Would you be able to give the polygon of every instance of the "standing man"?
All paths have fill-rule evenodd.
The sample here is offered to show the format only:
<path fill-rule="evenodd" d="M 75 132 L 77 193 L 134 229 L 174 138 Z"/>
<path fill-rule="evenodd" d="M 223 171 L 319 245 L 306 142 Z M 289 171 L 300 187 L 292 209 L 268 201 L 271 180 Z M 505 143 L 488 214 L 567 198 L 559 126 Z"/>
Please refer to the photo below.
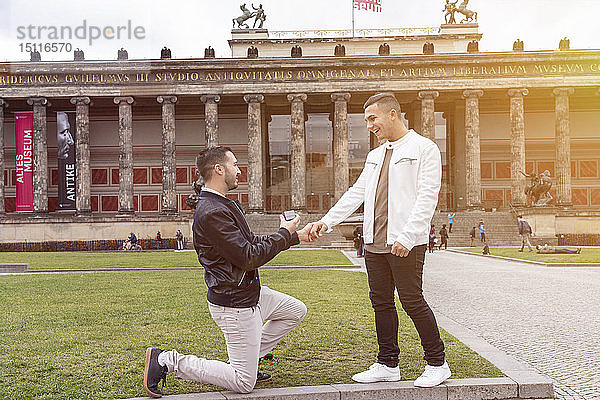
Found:
<path fill-rule="evenodd" d="M 518 215 L 518 225 L 519 233 L 521 236 L 522 241 L 520 250 L 517 251 L 523 252 L 525 244 L 528 246 L 529 252 L 533 251 L 530 240 L 532 231 L 532 229 L 528 222 L 524 219 L 522 215 Z"/>
<path fill-rule="evenodd" d="M 439 232 L 441 242 L 440 243 L 439 247 L 440 251 L 442 248 L 443 245 L 445 249 L 447 249 L 447 245 L 449 234 L 448 236 L 448 232 L 446 229 L 446 225 L 444 224 L 443 223 L 442 227 Z"/>
<path fill-rule="evenodd" d="M 450 233 L 452 232 L 452 228 L 454 221 L 455 216 L 455 212 L 452 212 L 447 215 L 449 228 L 448 231 L 448 233 Z"/>
<path fill-rule="evenodd" d="M 486 236 L 485 229 L 483 221 L 480 221 L 479 224 L 480 239 L 481 243 L 485 244 L 486 242 Z"/>
<path fill-rule="evenodd" d="M 444 347 L 434 315 L 423 296 L 422 289 L 423 267 L 431 220 L 437 203 L 437 198 L 441 183 L 441 164 L 440 151 L 434 142 L 406 128 L 401 119 L 401 108 L 392 93 L 381 93 L 370 97 L 364 105 L 365 120 L 369 131 L 385 142 L 367 155 L 364 169 L 356 182 L 311 230 L 311 237 L 321 236 L 346 219 L 364 203 L 364 225 L 365 257 L 371 301 L 375 314 L 375 323 L 379 348 L 377 360 L 369 369 L 352 377 L 356 382 L 367 383 L 382 381 L 397 381 L 401 379 L 398 363 L 398 318 L 394 300 L 394 289 L 397 289 L 402 306 L 414 323 L 420 337 L 427 363 L 424 373 L 414 382 L 415 386 L 430 387 L 440 384 L 452 374 L 445 360 Z"/>
<path fill-rule="evenodd" d="M 474 246 L 474 242 L 476 235 L 476 227 L 474 226 L 470 232 L 471 246 L 472 247 Z"/>
<path fill-rule="evenodd" d="M 149 347 L 146 352 L 144 375 L 144 388 L 151 397 L 161 397 L 163 393 L 157 388 L 160 380 L 165 379 L 167 372 L 175 372 L 178 377 L 219 386 L 240 393 L 250 393 L 258 380 L 270 380 L 270 375 L 258 371 L 258 359 L 270 352 L 285 335 L 302 321 L 306 313 L 306 307 L 300 300 L 260 285 L 258 269 L 277 254 L 302 240 L 307 242 L 311 224 L 296 233 L 300 220 L 299 215 L 289 222 L 282 217 L 280 227 L 274 234 L 257 236 L 251 232 L 239 203 L 226 198 L 227 191 L 237 188 L 240 172 L 236 158 L 230 148 L 221 146 L 207 148 L 198 155 L 195 165 L 206 183 L 199 196 L 192 227 L 194 246 L 201 264 L 205 269 L 205 281 L 208 288 L 208 308 L 214 321 L 222 330 L 226 340 L 229 363 L 180 354 L 175 350 L 167 351 Z"/>

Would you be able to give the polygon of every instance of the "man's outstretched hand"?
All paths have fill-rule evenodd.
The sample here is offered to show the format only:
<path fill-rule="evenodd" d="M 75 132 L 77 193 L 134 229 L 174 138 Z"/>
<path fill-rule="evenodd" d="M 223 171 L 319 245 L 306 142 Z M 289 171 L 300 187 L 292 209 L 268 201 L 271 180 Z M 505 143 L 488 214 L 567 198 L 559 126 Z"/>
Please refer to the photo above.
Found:
<path fill-rule="evenodd" d="M 305 227 L 300 230 L 297 231 L 298 236 L 300 241 L 303 242 L 310 242 L 314 241 L 309 235 L 310 232 L 313 225 L 313 223 L 308 223 Z"/>
<path fill-rule="evenodd" d="M 313 223 L 309 233 L 310 241 L 313 241 L 320 237 L 324 235 L 328 229 L 327 225 L 321 221 L 320 221 Z"/>

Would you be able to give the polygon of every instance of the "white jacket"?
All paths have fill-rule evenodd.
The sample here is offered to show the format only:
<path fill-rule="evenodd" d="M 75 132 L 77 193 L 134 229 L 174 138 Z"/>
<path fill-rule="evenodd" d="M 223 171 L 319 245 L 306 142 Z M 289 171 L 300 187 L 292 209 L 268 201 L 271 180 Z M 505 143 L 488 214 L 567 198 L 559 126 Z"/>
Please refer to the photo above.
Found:
<path fill-rule="evenodd" d="M 387 148 L 394 148 L 389 168 L 387 244 L 392 245 L 396 240 L 410 251 L 414 246 L 428 243 L 431 220 L 437 204 L 439 190 L 441 185 L 441 157 L 437 144 L 411 130 L 404 137 L 394 142 L 388 141 L 368 153 L 364 168 L 356 182 L 340 199 L 321 220 L 329 229 L 345 220 L 364 202 L 364 224 L 363 231 L 365 244 L 373 244 L 373 233 L 375 196 L 380 173 Z"/>

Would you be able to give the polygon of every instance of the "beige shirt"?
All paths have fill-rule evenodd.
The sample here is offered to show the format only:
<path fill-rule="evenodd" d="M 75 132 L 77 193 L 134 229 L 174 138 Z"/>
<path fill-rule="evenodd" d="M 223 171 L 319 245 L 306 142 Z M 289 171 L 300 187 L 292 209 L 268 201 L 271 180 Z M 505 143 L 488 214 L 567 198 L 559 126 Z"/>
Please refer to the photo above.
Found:
<path fill-rule="evenodd" d="M 365 249 L 372 253 L 391 253 L 391 246 L 387 244 L 388 210 L 388 191 L 389 167 L 393 149 L 389 148 L 386 151 L 381 170 L 376 190 L 374 210 L 374 231 L 373 244 L 369 244 L 365 245 Z"/>

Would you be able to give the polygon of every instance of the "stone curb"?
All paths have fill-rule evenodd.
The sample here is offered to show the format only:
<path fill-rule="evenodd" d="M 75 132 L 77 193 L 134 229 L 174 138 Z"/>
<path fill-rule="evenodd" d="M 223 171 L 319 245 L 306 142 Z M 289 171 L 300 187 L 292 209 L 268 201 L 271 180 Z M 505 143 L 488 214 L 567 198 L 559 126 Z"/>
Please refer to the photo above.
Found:
<path fill-rule="evenodd" d="M 230 391 L 169 395 L 162 397 L 171 400 L 223 400 L 227 399 L 236 400 L 242 399 L 281 400 L 367 400 L 375 399 L 382 400 L 452 400 L 523 399 L 540 398 L 539 395 L 546 392 L 538 391 L 535 383 L 526 383 L 520 384 L 509 378 L 487 378 L 483 379 L 449 379 L 444 384 L 431 388 L 415 388 L 412 381 L 386 382 L 367 384 L 338 384 L 328 385 L 259 389 L 247 394 L 234 393 Z M 129 400 L 145 400 L 149 397 L 137 397 Z M 552 394 L 543 397 L 548 399 Z"/>
<path fill-rule="evenodd" d="M 44 273 L 73 273 L 96 272 L 115 272 L 138 271 L 187 271 L 196 270 L 203 271 L 203 267 L 150 267 L 146 268 L 106 268 L 84 269 L 38 269 L 22 271 L 5 271 L 11 273 L 24 272 L 29 274 Z M 360 265 L 328 265 L 324 266 L 262 266 L 260 270 L 269 269 L 361 269 Z"/>
<path fill-rule="evenodd" d="M 513 258 L 494 255 L 486 255 L 455 249 L 447 249 L 447 251 L 456 253 L 469 255 L 481 257 L 492 258 L 513 262 L 524 263 L 546 267 L 600 267 L 600 263 L 547 263 L 529 260 L 519 259 Z"/>

